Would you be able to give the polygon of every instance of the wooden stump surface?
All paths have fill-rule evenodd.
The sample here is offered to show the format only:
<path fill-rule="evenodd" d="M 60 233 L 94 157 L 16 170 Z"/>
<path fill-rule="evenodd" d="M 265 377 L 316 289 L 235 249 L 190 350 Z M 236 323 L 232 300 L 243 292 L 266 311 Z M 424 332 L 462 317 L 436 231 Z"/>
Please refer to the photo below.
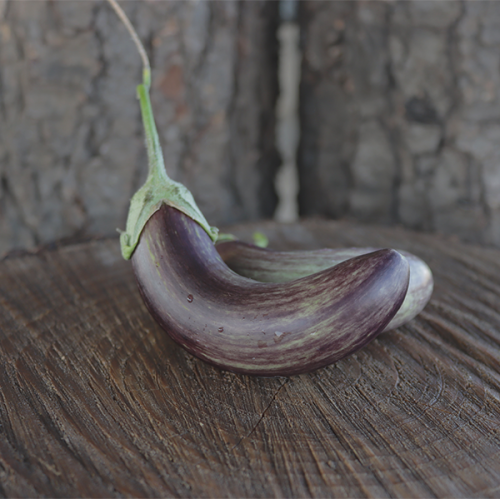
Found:
<path fill-rule="evenodd" d="M 121 260 L 117 239 L 92 241 L 6 258 L 0 264 L 0 495 L 10 497 L 435 497 L 498 497 L 500 493 L 500 252 L 394 228 L 382 228 L 316 220 L 287 225 L 268 222 L 229 228 L 247 241 L 255 229 L 267 233 L 273 248 L 290 249 L 342 246 L 388 246 L 408 250 L 424 258 L 434 271 L 436 284 L 433 299 L 421 315 L 406 326 L 383 335 L 355 355 L 314 373 L 286 378 L 254 378 L 225 372 L 194 359 L 170 340 L 151 318 L 141 301 L 129 263 Z"/>

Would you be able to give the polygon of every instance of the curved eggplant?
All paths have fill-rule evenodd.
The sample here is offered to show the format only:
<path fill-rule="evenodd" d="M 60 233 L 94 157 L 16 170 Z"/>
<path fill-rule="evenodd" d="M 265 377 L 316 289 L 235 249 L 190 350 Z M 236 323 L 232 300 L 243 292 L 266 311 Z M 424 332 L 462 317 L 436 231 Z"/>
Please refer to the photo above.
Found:
<path fill-rule="evenodd" d="M 149 96 L 151 73 L 147 54 L 130 22 L 115 0 L 109 0 L 131 34 L 143 59 L 143 82 L 137 88 L 146 138 L 149 172 L 145 183 L 132 197 L 125 230 L 121 232 L 120 240 L 123 258 L 131 259 L 141 294 L 152 315 L 173 339 L 197 357 L 225 369 L 255 375 L 290 375 L 310 371 L 337 361 L 362 347 L 384 329 L 399 309 L 407 292 L 409 277 L 409 266 L 405 258 L 393 250 L 381 250 L 348 260 L 332 268 L 286 283 L 263 283 L 237 275 L 222 260 L 215 247 L 218 230 L 210 226 L 187 188 L 169 177 L 166 170 Z"/>
<path fill-rule="evenodd" d="M 226 264 L 238 274 L 262 282 L 283 283 L 307 276 L 331 267 L 352 258 L 376 251 L 377 247 L 325 249 L 306 251 L 277 251 L 238 241 L 226 241 L 216 245 L 217 250 Z M 383 331 L 387 331 L 398 327 L 408 322 L 420 313 L 428 302 L 433 292 L 433 278 L 431 270 L 423 260 L 406 251 L 397 251 L 407 259 L 410 269 L 410 280 L 407 294 L 401 307 Z"/>
<path fill-rule="evenodd" d="M 223 261 L 206 231 L 189 217 L 172 207 L 164 205 L 150 217 L 144 228 L 131 259 L 141 294 L 151 314 L 169 335 L 189 352 L 201 359 L 227 370 L 253 375 L 276 376 L 291 375 L 311 371 L 332 363 L 358 350 L 378 335 L 395 315 L 406 295 L 409 279 L 409 266 L 405 258 L 394 250 L 384 249 L 346 261 L 332 268 L 283 284 L 257 282 L 234 273 Z"/>

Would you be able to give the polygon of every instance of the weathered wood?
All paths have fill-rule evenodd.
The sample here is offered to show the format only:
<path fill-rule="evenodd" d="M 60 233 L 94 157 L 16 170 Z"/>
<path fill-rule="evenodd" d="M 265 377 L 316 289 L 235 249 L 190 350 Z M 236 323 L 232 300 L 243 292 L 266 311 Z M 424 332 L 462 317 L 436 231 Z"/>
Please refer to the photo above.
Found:
<path fill-rule="evenodd" d="M 496 2 L 475 2 L 418 0 L 389 2 L 387 1 L 341 1 L 300 2 L 303 56 L 301 94 L 301 142 L 298 158 L 300 178 L 299 208 L 303 215 L 319 214 L 337 218 L 348 217 L 361 221 L 404 225 L 409 228 L 454 234 L 466 240 L 500 246 L 500 173 L 497 149 L 500 117 L 498 54 L 500 47 L 500 4 Z"/>
<path fill-rule="evenodd" d="M 98 0 L 81 2 L 44 0 L 12 1 L 0 0 L 0 254 L 13 248 L 30 248 L 41 243 L 75 235 L 109 235 L 124 227 L 129 199 L 144 180 L 147 168 L 136 86 L 141 80 L 141 61 L 125 28 L 107 3 Z M 278 3 L 263 1 L 240 2 L 122 2 L 146 46 L 153 68 L 151 97 L 168 170 L 171 176 L 187 185 L 195 196 L 201 208 L 214 224 L 226 224 L 272 216 L 276 203 L 273 178 L 279 162 L 274 143 L 274 108 L 277 95 L 277 45 L 275 25 L 278 21 Z"/>
<path fill-rule="evenodd" d="M 406 326 L 383 335 L 359 353 L 315 373 L 289 378 L 254 378 L 223 372 L 188 355 L 159 330 L 141 302 L 129 263 L 121 260 L 116 239 L 93 241 L 5 259 L 0 264 L 0 494 L 9 497 L 149 497 L 168 496 L 199 497 L 499 497 L 500 488 L 500 251 L 456 243 L 452 240 L 394 229 L 315 220 L 284 226 L 269 222 L 232 228 L 233 232 L 248 239 L 256 228 L 267 233 L 274 248 L 291 249 L 331 246 L 390 246 L 408 250 L 424 258 L 435 272 L 436 289 L 432 300 L 421 315 Z"/>

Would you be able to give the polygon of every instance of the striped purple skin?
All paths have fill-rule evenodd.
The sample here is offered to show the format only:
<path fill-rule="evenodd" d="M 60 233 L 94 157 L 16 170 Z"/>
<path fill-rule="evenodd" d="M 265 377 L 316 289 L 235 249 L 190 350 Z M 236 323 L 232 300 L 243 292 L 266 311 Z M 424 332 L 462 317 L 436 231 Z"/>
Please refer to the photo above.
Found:
<path fill-rule="evenodd" d="M 285 284 L 263 283 L 239 276 L 226 266 L 206 232 L 195 222 L 175 209 L 165 205 L 149 219 L 131 260 L 142 296 L 153 317 L 174 340 L 195 356 L 224 369 L 245 374 L 269 376 L 290 375 L 312 371 L 332 363 L 360 349 L 382 331 L 398 310 L 406 294 L 409 278 L 409 267 L 405 259 L 394 250 L 382 250 L 347 261 L 333 268 Z"/>
<path fill-rule="evenodd" d="M 217 244 L 216 248 L 224 261 L 232 270 L 241 275 L 261 282 L 285 283 L 329 268 L 349 259 L 378 250 L 378 248 L 346 248 L 283 252 L 260 247 L 239 241 L 229 241 Z M 401 307 L 384 330 L 384 332 L 398 327 L 410 321 L 422 311 L 428 302 L 433 292 L 433 278 L 431 270 L 423 260 L 408 252 L 398 250 L 408 261 L 410 268 L 410 280 L 407 294 Z"/>

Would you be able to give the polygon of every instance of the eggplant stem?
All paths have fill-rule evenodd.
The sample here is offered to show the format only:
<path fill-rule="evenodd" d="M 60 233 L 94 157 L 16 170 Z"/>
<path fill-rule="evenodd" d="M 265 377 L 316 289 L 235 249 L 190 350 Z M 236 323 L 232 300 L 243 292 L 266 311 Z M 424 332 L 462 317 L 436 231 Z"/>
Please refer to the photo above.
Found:
<path fill-rule="evenodd" d="M 199 224 L 208 234 L 214 243 L 217 239 L 218 229 L 210 226 L 196 203 L 192 194 L 184 185 L 171 179 L 167 173 L 149 95 L 149 91 L 151 84 L 151 73 L 150 64 L 145 50 L 135 30 L 124 12 L 115 0 L 107 0 L 111 5 L 130 33 L 143 61 L 143 83 L 137 86 L 137 92 L 140 104 L 142 119 L 145 132 L 148 161 L 148 175 L 145 183 L 132 197 L 126 224 L 126 230 L 120 233 L 120 241 L 123 258 L 129 260 L 134 252 L 143 229 L 151 216 L 164 204 L 174 207 L 185 214 Z"/>
<path fill-rule="evenodd" d="M 171 181 L 166 170 L 161 147 L 157 130 L 155 123 L 150 99 L 148 89 L 144 84 L 137 85 L 137 92 L 140 104 L 142 119 L 145 132 L 149 169 L 147 182 L 166 182 Z"/>
<path fill-rule="evenodd" d="M 145 49 L 136 31 L 125 13 L 116 0 L 107 0 L 125 26 L 129 33 L 138 51 L 143 63 L 143 83 L 137 86 L 137 92 L 140 103 L 142 119 L 145 130 L 146 144 L 149 163 L 149 170 L 148 177 L 156 178 L 161 177 L 168 178 L 164 162 L 158 134 L 155 123 L 151 104 L 149 96 L 149 91 L 151 84 L 151 68 L 149 59 Z"/>
<path fill-rule="evenodd" d="M 138 35 L 127 16 L 116 0 L 108 0 L 109 3 L 115 11 L 116 13 L 127 29 L 132 39 L 136 46 L 142 60 L 143 64 L 143 85 L 149 90 L 150 85 L 151 81 L 151 68 L 148 56 L 144 47 L 140 40 Z"/>

